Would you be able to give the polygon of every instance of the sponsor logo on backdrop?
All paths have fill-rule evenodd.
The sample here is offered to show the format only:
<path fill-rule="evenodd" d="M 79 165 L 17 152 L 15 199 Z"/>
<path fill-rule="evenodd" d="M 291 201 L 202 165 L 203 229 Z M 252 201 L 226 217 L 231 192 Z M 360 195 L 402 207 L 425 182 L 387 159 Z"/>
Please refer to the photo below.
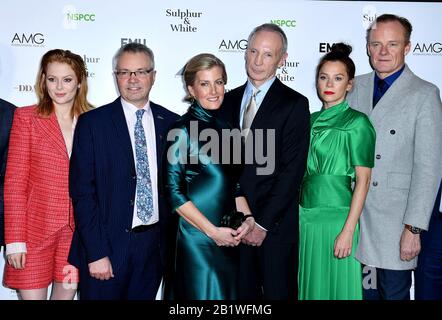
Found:
<path fill-rule="evenodd" d="M 11 45 L 13 46 L 34 47 L 44 47 L 45 45 L 44 46 L 45 39 L 43 34 L 38 32 L 36 33 L 16 33 L 12 36 Z"/>
<path fill-rule="evenodd" d="M 271 20 L 270 23 L 278 25 L 280 27 L 289 27 L 293 28 L 296 27 L 296 20 L 292 19 L 273 19 L 275 20 Z"/>
<path fill-rule="evenodd" d="M 295 81 L 295 78 L 294 73 L 295 69 L 299 67 L 300 63 L 299 61 L 285 61 L 284 65 L 280 68 L 278 70 L 276 76 L 278 79 L 284 82 L 291 82 Z"/>
<path fill-rule="evenodd" d="M 34 92 L 34 85 L 26 84 L 19 84 L 14 87 L 14 90 L 25 93 L 30 93 Z"/>
<path fill-rule="evenodd" d="M 95 21 L 95 14 L 89 13 L 68 13 L 67 12 L 66 17 L 68 21 L 87 22 L 91 22 Z"/>
<path fill-rule="evenodd" d="M 138 43 L 143 44 L 147 46 L 147 39 L 143 38 L 121 38 L 121 42 L 120 45 L 121 47 L 129 43 Z"/>
<path fill-rule="evenodd" d="M 319 53 L 327 53 L 331 51 L 331 48 L 334 43 L 322 42 L 320 43 L 319 44 Z"/>
<path fill-rule="evenodd" d="M 175 22 L 170 24 L 172 32 L 197 32 L 198 28 L 194 25 L 194 21 L 202 17 L 203 12 L 188 10 L 190 9 L 166 9 L 165 13 L 167 17 L 173 18 Z"/>
<path fill-rule="evenodd" d="M 229 39 L 222 39 L 218 47 L 218 51 L 221 52 L 244 52 L 247 48 L 247 39 L 237 39 L 233 40 Z"/>
<path fill-rule="evenodd" d="M 95 65 L 99 64 L 101 59 L 100 57 L 93 57 L 85 54 L 84 53 L 82 57 L 86 65 L 86 73 L 88 78 L 93 78 L 97 75 L 96 74 L 94 71 L 94 69 Z"/>
<path fill-rule="evenodd" d="M 413 56 L 414 55 L 442 55 L 442 43 L 440 42 L 417 42 L 412 51 Z"/>
<path fill-rule="evenodd" d="M 364 29 L 368 29 L 370 25 L 374 22 L 377 17 L 377 11 L 375 6 L 371 5 L 366 5 L 368 6 L 364 6 L 362 10 L 362 25 Z"/>
<path fill-rule="evenodd" d="M 79 23 L 91 23 L 95 22 L 96 18 L 96 14 L 92 12 L 82 12 L 84 11 L 79 12 L 75 6 L 71 5 L 65 5 L 62 10 L 63 20 L 62 24 L 64 29 L 76 29 Z"/>

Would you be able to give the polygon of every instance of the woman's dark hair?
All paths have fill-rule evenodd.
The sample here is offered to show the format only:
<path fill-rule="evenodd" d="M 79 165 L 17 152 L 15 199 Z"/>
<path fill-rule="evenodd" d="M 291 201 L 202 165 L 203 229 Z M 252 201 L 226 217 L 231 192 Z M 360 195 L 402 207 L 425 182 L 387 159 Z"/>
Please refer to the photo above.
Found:
<path fill-rule="evenodd" d="M 353 61 L 349 56 L 352 51 L 352 47 L 350 45 L 340 42 L 342 43 L 336 43 L 331 46 L 331 51 L 324 55 L 321 59 L 317 67 L 316 72 L 316 81 L 318 78 L 319 72 L 324 64 L 329 61 L 333 62 L 337 61 L 342 62 L 345 66 L 350 81 L 355 77 L 355 65 Z"/>

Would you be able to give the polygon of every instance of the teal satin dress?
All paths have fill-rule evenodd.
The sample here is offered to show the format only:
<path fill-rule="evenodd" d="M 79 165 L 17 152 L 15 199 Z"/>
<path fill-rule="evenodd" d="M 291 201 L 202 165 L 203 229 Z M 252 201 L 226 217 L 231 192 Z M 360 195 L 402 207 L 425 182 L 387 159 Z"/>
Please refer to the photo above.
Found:
<path fill-rule="evenodd" d="M 357 300 L 362 299 L 362 272 L 360 263 L 354 258 L 354 253 L 357 246 L 359 231 L 356 227 L 352 247 L 352 253 L 349 257 L 342 259 L 334 258 L 334 241 L 342 229 L 348 215 L 352 197 L 352 184 L 355 180 L 355 166 L 374 167 L 375 131 L 367 116 L 352 109 L 344 102 L 328 109 L 324 109 L 311 115 L 311 130 L 310 147 L 307 162 L 307 167 L 301 189 L 300 214 L 299 273 L 298 272 L 299 300 Z"/>
<path fill-rule="evenodd" d="M 169 140 L 173 137 L 173 141 L 169 141 L 167 146 L 168 158 L 165 174 L 165 190 L 173 210 L 190 200 L 203 213 L 212 224 L 219 226 L 222 215 L 229 212 L 235 208 L 235 197 L 239 195 L 238 183 L 241 168 L 228 160 L 222 161 L 222 154 L 226 152 L 225 148 L 231 148 L 219 140 L 219 144 L 214 143 L 210 149 L 207 143 L 210 139 L 204 138 L 204 134 L 222 136 L 222 129 L 230 129 L 229 125 L 216 118 L 211 111 L 203 109 L 199 104 L 194 103 L 169 132 Z M 175 270 L 171 298 L 175 299 L 196 300 L 231 300 L 237 298 L 238 265 L 239 263 L 238 248 L 228 247 L 220 247 L 210 238 L 189 223 L 184 218 L 179 217 L 176 243 Z"/>

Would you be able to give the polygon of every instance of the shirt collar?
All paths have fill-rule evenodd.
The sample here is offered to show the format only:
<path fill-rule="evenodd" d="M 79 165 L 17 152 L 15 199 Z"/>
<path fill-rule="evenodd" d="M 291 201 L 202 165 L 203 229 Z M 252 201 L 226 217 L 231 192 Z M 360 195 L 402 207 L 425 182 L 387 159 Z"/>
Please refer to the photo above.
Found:
<path fill-rule="evenodd" d="M 264 98 L 276 78 L 276 76 L 273 77 L 262 84 L 259 88 L 255 88 L 254 86 L 248 78 L 246 89 L 246 92 L 248 96 L 251 96 L 252 95 L 254 90 L 259 90 L 259 92 L 256 97 L 256 98 L 260 100 L 263 96 Z"/>
<path fill-rule="evenodd" d="M 389 87 L 393 84 L 396 79 L 401 75 L 405 67 L 405 63 L 404 66 L 399 70 L 387 77 L 383 79 Z M 375 84 L 377 84 L 377 83 L 380 79 L 376 72 L 375 73 Z"/>
<path fill-rule="evenodd" d="M 124 109 L 130 112 L 131 113 L 135 114 L 137 110 L 139 110 L 140 109 L 131 103 L 127 101 L 122 97 L 121 98 L 121 103 Z M 147 113 L 150 109 L 150 104 L 148 100 L 147 102 L 143 107 L 142 109 L 146 110 Z"/>

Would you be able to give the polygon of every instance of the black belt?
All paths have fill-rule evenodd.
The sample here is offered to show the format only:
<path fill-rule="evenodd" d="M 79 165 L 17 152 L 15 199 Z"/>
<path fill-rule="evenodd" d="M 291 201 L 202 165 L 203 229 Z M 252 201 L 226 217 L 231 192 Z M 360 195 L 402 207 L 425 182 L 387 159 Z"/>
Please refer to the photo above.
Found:
<path fill-rule="evenodd" d="M 135 233 L 140 233 L 148 231 L 152 229 L 158 225 L 158 223 L 153 223 L 155 224 L 147 225 L 140 225 L 135 227 L 130 230 L 130 232 Z"/>

